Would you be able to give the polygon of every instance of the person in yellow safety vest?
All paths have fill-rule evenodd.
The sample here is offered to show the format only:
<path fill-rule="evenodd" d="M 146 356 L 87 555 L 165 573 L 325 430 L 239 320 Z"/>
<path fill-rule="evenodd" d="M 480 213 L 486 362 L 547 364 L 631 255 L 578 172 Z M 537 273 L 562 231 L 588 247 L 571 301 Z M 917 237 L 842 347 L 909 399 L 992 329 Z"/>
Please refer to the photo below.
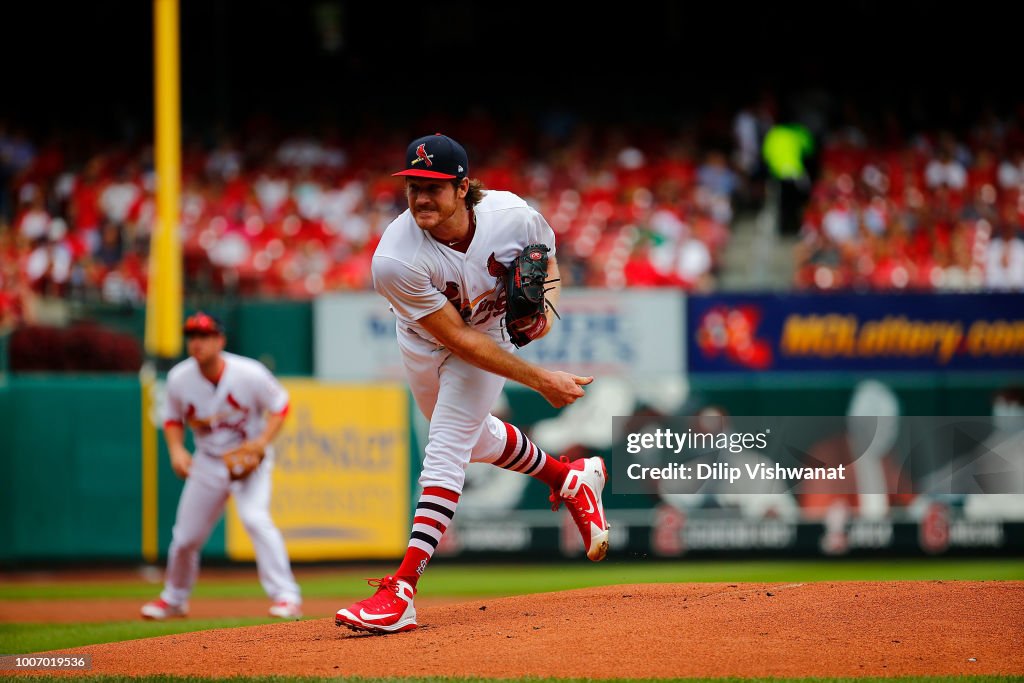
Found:
<path fill-rule="evenodd" d="M 794 234 L 799 231 L 801 223 L 801 210 L 811 190 L 811 180 L 808 170 L 807 160 L 814 154 L 815 148 L 814 140 L 809 130 L 800 124 L 777 124 L 767 132 L 762 147 L 762 154 L 772 178 L 778 183 L 778 229 L 781 234 Z"/>

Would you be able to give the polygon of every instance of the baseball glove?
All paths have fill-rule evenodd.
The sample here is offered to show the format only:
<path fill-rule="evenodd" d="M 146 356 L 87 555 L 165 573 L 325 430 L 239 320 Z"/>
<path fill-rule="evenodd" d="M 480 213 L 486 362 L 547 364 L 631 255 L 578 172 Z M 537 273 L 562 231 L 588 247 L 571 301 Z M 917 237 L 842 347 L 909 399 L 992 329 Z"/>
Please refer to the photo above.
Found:
<path fill-rule="evenodd" d="M 231 480 L 240 480 L 249 476 L 260 464 L 264 457 L 264 452 L 251 444 L 246 443 L 235 449 L 224 454 L 223 459 Z"/>
<path fill-rule="evenodd" d="M 549 248 L 542 244 L 528 245 L 512 262 L 506 270 L 504 283 L 506 299 L 505 327 L 511 341 L 517 347 L 522 347 L 540 336 L 547 327 L 547 317 L 546 313 L 548 306 L 558 316 L 557 312 L 544 295 L 553 288 L 544 289 L 546 285 L 559 281 L 557 279 L 547 280 L 548 254 Z"/>

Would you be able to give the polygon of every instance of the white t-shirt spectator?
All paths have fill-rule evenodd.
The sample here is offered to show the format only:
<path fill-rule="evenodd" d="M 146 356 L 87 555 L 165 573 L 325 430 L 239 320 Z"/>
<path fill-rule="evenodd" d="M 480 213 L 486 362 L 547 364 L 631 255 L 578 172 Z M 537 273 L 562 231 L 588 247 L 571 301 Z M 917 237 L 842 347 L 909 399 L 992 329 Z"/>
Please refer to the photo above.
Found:
<path fill-rule="evenodd" d="M 255 184 L 254 188 L 261 207 L 265 215 L 274 215 L 278 210 L 287 200 L 289 196 L 289 183 L 287 179 L 281 178 L 274 178 L 264 175 L 259 178 Z"/>
<path fill-rule="evenodd" d="M 112 183 L 105 188 L 101 194 L 99 200 L 100 207 L 107 216 L 115 222 L 121 223 L 125 222 L 131 209 L 135 204 L 141 193 L 141 189 L 134 183 L 126 181 Z"/>
<path fill-rule="evenodd" d="M 936 159 L 927 164 L 925 175 L 927 185 L 931 188 L 936 188 L 944 185 L 949 188 L 960 190 L 966 186 L 967 178 L 967 172 L 963 165 L 953 159 L 944 161 Z"/>
<path fill-rule="evenodd" d="M 45 210 L 40 208 L 34 208 L 23 214 L 20 219 L 16 227 L 18 232 L 25 238 L 30 241 L 34 241 L 45 236 L 48 232 L 51 218 Z"/>
<path fill-rule="evenodd" d="M 1001 163 L 998 169 L 998 182 L 1002 189 L 1016 189 L 1024 185 L 1024 156 L 1019 156 L 1015 161 L 1005 160 Z"/>
<path fill-rule="evenodd" d="M 853 211 L 844 207 L 837 206 L 830 209 L 824 216 L 822 220 L 823 230 L 828 237 L 838 244 L 842 244 L 853 241 L 857 236 L 857 220 Z"/>
<path fill-rule="evenodd" d="M 1024 290 L 1024 240 L 1015 237 L 1009 240 L 1004 240 L 1000 238 L 993 238 L 989 243 L 986 255 L 985 284 L 987 289 L 1020 291 Z"/>
<path fill-rule="evenodd" d="M 681 278 L 687 282 L 695 284 L 710 271 L 712 264 L 711 255 L 706 245 L 700 239 L 692 238 L 685 241 L 679 251 L 677 273 Z"/>

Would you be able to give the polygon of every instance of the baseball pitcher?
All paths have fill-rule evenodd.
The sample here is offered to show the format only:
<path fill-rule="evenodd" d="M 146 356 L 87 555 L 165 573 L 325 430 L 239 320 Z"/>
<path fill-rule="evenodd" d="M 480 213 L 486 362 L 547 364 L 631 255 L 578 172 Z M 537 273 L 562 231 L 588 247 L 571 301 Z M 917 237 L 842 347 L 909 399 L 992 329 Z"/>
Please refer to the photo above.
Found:
<path fill-rule="evenodd" d="M 468 462 L 484 462 L 533 477 L 551 487 L 553 510 L 565 503 L 580 531 L 589 559 L 599 561 L 607 555 L 609 530 L 600 496 L 608 475 L 600 457 L 573 461 L 553 458 L 532 443 L 521 430 L 488 414 L 508 378 L 538 391 L 557 409 L 575 402 L 594 379 L 541 368 L 516 356 L 513 349 L 545 336 L 555 319 L 559 290 L 554 234 L 546 219 L 511 192 L 485 191 L 478 181 L 469 179 L 469 160 L 462 145 L 441 134 L 418 138 L 408 146 L 404 169 L 394 175 L 404 177 L 408 209 L 386 228 L 372 260 L 374 288 L 387 299 L 396 317 L 397 334 L 406 374 L 417 405 L 430 424 L 412 530 L 404 559 L 394 574 L 369 582 L 378 590 L 369 598 L 337 612 L 336 623 L 354 630 L 387 633 L 417 628 L 414 600 L 418 581 L 457 509 Z"/>

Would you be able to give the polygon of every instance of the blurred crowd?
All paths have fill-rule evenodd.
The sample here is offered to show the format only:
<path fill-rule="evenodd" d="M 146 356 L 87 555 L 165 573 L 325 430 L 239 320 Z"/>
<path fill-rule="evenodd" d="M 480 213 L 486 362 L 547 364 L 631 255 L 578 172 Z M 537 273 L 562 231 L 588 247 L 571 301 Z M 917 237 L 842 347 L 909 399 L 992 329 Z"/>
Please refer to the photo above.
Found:
<path fill-rule="evenodd" d="M 553 116 L 538 128 L 518 120 L 509 132 L 483 115 L 471 115 L 455 125 L 434 124 L 467 144 L 473 166 L 470 173 L 491 188 L 515 191 L 545 215 L 557 233 L 559 259 L 565 284 L 615 288 L 665 285 L 704 290 L 712 288 L 733 215 L 733 197 L 741 183 L 727 145 L 709 149 L 696 128 L 676 132 L 591 125 Z M 306 298 L 331 290 L 371 288 L 370 260 L 383 229 L 406 207 L 402 183 L 390 175 L 399 165 L 407 139 L 422 133 L 369 128 L 349 136 L 330 129 L 298 135 L 281 132 L 271 123 L 255 119 L 236 135 L 219 135 L 210 143 L 194 140 L 184 145 L 181 208 L 181 233 L 187 294 Z M 0 178 L 4 191 L 0 206 L 0 327 L 31 315 L 31 298 L 38 295 L 132 304 L 143 302 L 147 285 L 147 253 L 155 217 L 153 148 L 146 145 L 102 145 L 67 136 L 40 140 L 0 123 Z"/>
<path fill-rule="evenodd" d="M 795 284 L 799 289 L 873 291 L 1023 291 L 1024 283 L 1024 131 L 1017 122 L 984 115 L 966 134 L 957 136 L 946 130 L 910 137 L 870 134 L 853 124 L 835 132 L 823 148 L 820 173 L 805 210 L 796 257 Z"/>
<path fill-rule="evenodd" d="M 761 144 L 780 116 L 769 94 L 735 111 L 720 106 L 676 125 L 596 124 L 564 111 L 500 121 L 477 110 L 456 121 L 422 121 L 414 131 L 372 122 L 349 128 L 326 127 L 296 134 L 257 116 L 232 133 L 185 137 L 180 226 L 187 295 L 307 298 L 330 291 L 370 288 L 370 259 L 383 229 L 406 207 L 401 182 L 391 177 L 407 141 L 426 130 L 443 130 L 464 142 L 470 153 L 472 174 L 489 187 L 519 193 L 548 219 L 557 234 L 559 263 L 566 285 L 616 288 L 664 286 L 707 292 L 716 286 L 737 205 L 755 208 L 763 201 L 766 173 Z M 820 118 L 809 126 L 817 144 L 799 233 L 794 284 L 800 290 L 1024 290 L 1024 131 L 1016 120 L 982 115 L 965 133 L 904 131 L 891 116 L 884 125 L 858 125 L 854 116 L 831 128 Z M 38 137 L 0 120 L 0 330 L 31 320 L 34 302 L 40 295 L 118 304 L 141 304 L 147 288 L 149 242 L 155 219 L 155 175 L 151 145 L 104 142 L 81 132 Z"/>

